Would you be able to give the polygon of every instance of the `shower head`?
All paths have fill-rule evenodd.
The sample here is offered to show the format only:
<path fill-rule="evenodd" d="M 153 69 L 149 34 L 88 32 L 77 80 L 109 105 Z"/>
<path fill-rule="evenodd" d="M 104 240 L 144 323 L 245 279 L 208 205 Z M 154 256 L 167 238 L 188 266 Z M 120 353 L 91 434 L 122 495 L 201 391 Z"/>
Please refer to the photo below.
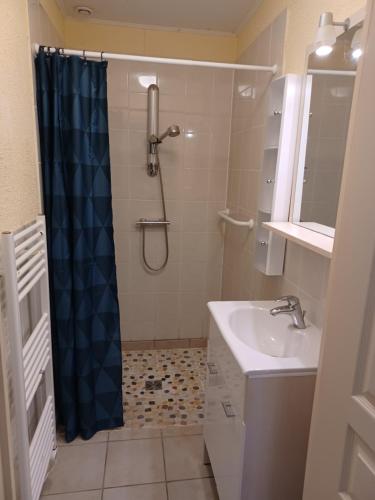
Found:
<path fill-rule="evenodd" d="M 175 137 L 179 135 L 180 135 L 180 129 L 178 125 L 171 125 L 168 130 L 169 132 L 168 136 L 169 135 L 171 137 Z"/>
<path fill-rule="evenodd" d="M 160 143 L 161 142 L 168 136 L 171 137 L 178 137 L 176 136 L 180 135 L 180 129 L 178 125 L 172 125 L 167 128 L 167 130 L 158 138 Z"/>

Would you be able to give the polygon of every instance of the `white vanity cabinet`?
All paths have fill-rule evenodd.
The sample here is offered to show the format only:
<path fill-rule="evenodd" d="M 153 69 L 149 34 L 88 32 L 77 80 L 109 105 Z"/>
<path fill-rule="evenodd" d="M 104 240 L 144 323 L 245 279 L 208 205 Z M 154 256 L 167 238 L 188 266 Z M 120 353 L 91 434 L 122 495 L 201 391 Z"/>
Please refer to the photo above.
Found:
<path fill-rule="evenodd" d="M 204 437 L 206 447 L 214 473 L 220 500 L 301 500 L 302 496 L 305 464 L 315 381 L 315 374 L 244 373 L 227 343 L 223 337 L 213 317 L 211 317 L 208 351 Z"/>
<path fill-rule="evenodd" d="M 211 327 L 209 343 L 207 367 L 204 437 L 211 464 L 215 473 L 215 477 L 220 495 L 220 500 L 231 500 L 240 499 L 241 483 L 242 477 L 244 444 L 246 436 L 243 416 L 244 412 L 244 396 L 246 381 L 234 358 L 229 351 L 220 333 Z"/>

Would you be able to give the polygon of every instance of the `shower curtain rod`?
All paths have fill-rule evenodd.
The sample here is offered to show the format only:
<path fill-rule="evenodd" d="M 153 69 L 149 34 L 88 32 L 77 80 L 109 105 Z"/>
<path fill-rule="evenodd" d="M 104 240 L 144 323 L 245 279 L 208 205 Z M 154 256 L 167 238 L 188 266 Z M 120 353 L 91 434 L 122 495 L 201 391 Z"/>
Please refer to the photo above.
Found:
<path fill-rule="evenodd" d="M 66 55 L 76 55 L 81 57 L 118 60 L 124 60 L 156 63 L 174 65 L 197 66 L 203 67 L 220 68 L 236 70 L 272 72 L 272 74 L 276 74 L 278 67 L 277 65 L 269 66 L 236 64 L 194 60 L 152 57 L 104 52 L 98 52 L 82 50 L 68 49 L 61 49 L 49 47 L 44 47 L 44 51 L 56 52 L 54 51 L 59 50 Z M 40 45 L 35 43 L 35 52 L 39 52 Z"/>

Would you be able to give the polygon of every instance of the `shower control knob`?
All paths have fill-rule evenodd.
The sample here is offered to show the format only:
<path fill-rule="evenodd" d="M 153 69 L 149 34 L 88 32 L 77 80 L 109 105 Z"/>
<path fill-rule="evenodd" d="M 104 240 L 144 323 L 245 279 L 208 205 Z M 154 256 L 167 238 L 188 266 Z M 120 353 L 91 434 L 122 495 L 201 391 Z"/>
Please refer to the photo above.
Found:
<path fill-rule="evenodd" d="M 267 184 L 271 184 L 275 181 L 272 179 L 266 179 L 265 183 L 266 182 Z"/>

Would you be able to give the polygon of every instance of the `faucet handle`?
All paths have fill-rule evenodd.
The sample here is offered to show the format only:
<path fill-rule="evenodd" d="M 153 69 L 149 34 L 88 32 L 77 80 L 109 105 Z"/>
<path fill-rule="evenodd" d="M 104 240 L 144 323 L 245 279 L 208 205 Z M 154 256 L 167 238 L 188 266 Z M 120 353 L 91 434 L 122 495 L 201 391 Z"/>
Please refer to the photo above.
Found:
<path fill-rule="evenodd" d="M 286 295 L 288 296 L 283 296 L 277 299 L 276 298 L 276 302 L 282 302 L 286 301 L 289 307 L 290 306 L 296 306 L 300 302 L 298 298 L 298 297 L 291 295 Z"/>

